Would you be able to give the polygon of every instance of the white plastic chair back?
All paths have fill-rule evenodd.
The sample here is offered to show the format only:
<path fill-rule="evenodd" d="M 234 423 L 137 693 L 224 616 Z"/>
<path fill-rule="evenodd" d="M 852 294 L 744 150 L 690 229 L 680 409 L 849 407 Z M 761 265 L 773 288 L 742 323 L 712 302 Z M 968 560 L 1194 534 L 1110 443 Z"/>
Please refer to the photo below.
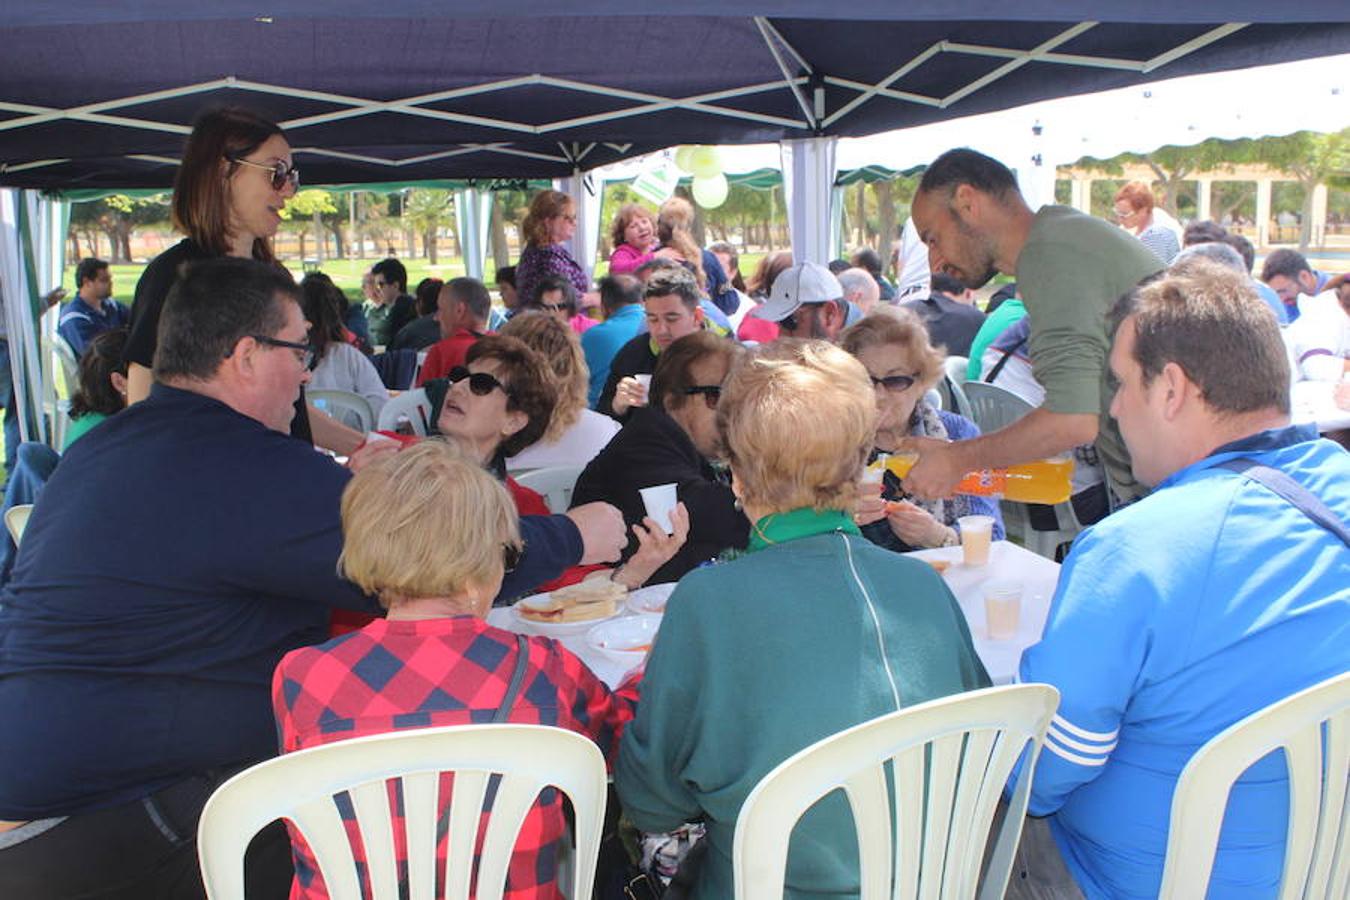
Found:
<path fill-rule="evenodd" d="M 411 385 L 417 385 L 426 360 L 429 354 L 429 350 L 422 350 L 417 352 L 416 361 L 412 378 Z"/>
<path fill-rule="evenodd" d="M 606 771 L 603 756 L 591 740 L 568 730 L 535 725 L 493 724 L 420 729 L 343 741 L 282 756 L 248 769 L 225 782 L 205 804 L 198 828 L 198 848 L 203 879 L 209 900 L 244 900 L 244 852 L 257 831 L 278 818 L 290 819 L 308 842 L 332 900 L 361 900 L 361 891 L 346 830 L 333 798 L 347 791 L 358 819 L 373 900 L 394 900 L 400 896 L 387 779 L 401 779 L 407 840 L 409 889 L 412 900 L 430 900 L 436 889 L 438 792 L 441 772 L 455 772 L 453 793 L 446 814 L 450 837 L 445 876 L 447 900 L 469 898 L 476 836 L 491 775 L 500 774 L 480 857 L 476 900 L 500 900 L 516 835 L 540 791 L 553 785 L 567 795 L 575 812 L 576 856 L 568 897 L 583 898 L 591 895 L 606 799 Z"/>
<path fill-rule="evenodd" d="M 1051 530 L 1037 530 L 1032 527 L 1025 504 L 1003 501 L 1001 505 L 1005 527 L 1010 534 L 1019 535 L 1026 549 L 1053 560 L 1057 549 L 1061 544 L 1071 541 L 1083 529 L 1070 502 L 1066 502 L 1053 506 L 1058 528 Z M 962 388 L 963 394 L 971 410 L 971 417 L 984 433 L 1003 428 L 1017 421 L 1034 409 L 1029 403 L 1006 389 L 982 382 L 966 381 Z"/>
<path fill-rule="evenodd" d="M 1006 427 L 1020 419 L 1032 411 L 1033 407 L 1015 394 L 999 386 L 978 382 L 967 381 L 962 386 L 963 393 L 971 408 L 972 418 L 984 434 Z"/>
<path fill-rule="evenodd" d="M 927 403 L 936 409 L 940 410 L 944 409 L 944 399 L 941 393 L 936 389 L 930 389 L 925 394 L 924 398 Z"/>
<path fill-rule="evenodd" d="M 968 358 L 963 356 L 948 356 L 944 362 L 944 372 L 951 382 L 959 386 L 964 385 L 967 379 Z"/>
<path fill-rule="evenodd" d="M 66 340 L 58 335 L 52 342 L 52 349 L 53 355 L 57 361 L 65 389 L 64 399 L 70 399 L 79 389 L 79 365 L 78 358 Z"/>
<path fill-rule="evenodd" d="M 33 504 L 17 504 L 5 511 L 4 516 L 5 525 L 16 546 L 20 544 L 23 533 L 33 508 Z"/>
<path fill-rule="evenodd" d="M 369 432 L 375 425 L 376 417 L 369 401 L 364 397 L 353 392 L 338 390 L 308 390 L 305 397 L 319 409 L 341 422 L 362 432 Z"/>
<path fill-rule="evenodd" d="M 1167 852 L 1159 897 L 1165 900 L 1205 897 L 1229 794 L 1234 782 L 1254 763 L 1274 750 L 1283 749 L 1289 772 L 1289 819 L 1279 899 L 1350 897 L 1350 805 L 1347 801 L 1347 779 L 1350 774 L 1350 673 L 1345 673 L 1302 691 L 1253 714 L 1212 738 L 1192 758 L 1180 775 L 1172 803 Z"/>
<path fill-rule="evenodd" d="M 518 475 L 513 476 L 517 483 L 537 492 L 543 496 L 551 512 L 562 513 L 569 509 L 576 482 L 585 466 L 556 466 L 537 469 Z"/>
<path fill-rule="evenodd" d="M 393 397 L 384 405 L 379 414 L 377 426 L 379 430 L 396 431 L 401 419 L 406 419 L 411 425 L 414 435 L 426 436 L 430 425 L 431 405 L 423 388 L 415 388 Z"/>
<path fill-rule="evenodd" d="M 933 898 L 968 900 L 975 896 L 985 847 L 999 798 L 1017 760 L 1026 753 L 980 896 L 992 900 L 1004 895 L 1021 831 L 1035 765 L 1049 721 L 1058 705 L 1059 693 L 1049 685 L 1027 684 L 974 691 L 914 706 L 840 732 L 795 754 L 765 776 L 746 799 L 738 818 L 732 850 L 736 900 L 782 900 L 789 838 L 798 819 L 823 796 L 842 788 L 853 812 L 859 847 L 862 900 Z M 886 763 L 893 764 L 895 793 L 887 789 Z"/>

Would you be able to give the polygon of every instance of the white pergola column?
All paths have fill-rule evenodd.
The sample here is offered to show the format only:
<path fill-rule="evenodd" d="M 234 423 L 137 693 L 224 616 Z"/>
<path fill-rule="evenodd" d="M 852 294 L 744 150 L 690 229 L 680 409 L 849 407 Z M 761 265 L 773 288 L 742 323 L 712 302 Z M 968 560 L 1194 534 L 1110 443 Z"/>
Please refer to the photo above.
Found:
<path fill-rule="evenodd" d="M 834 182 L 837 172 L 837 137 L 817 137 L 780 142 L 780 155 L 793 258 L 795 263 L 810 261 L 825 265 L 832 257 L 835 246 L 832 240 Z"/>
<path fill-rule="evenodd" d="M 455 211 L 457 232 L 465 262 L 466 275 L 485 282 L 484 261 L 486 253 L 492 201 L 492 192 L 470 187 L 455 192 Z"/>
<path fill-rule="evenodd" d="M 1076 177 L 1072 179 L 1071 186 L 1070 205 L 1075 209 L 1087 214 L 1091 214 L 1091 190 L 1094 179 L 1087 177 Z"/>
<path fill-rule="evenodd" d="M 572 176 L 555 180 L 555 188 L 572 198 L 577 217 L 576 230 L 567 247 L 589 278 L 593 273 L 598 245 L 600 221 L 602 182 L 577 168 Z"/>
<path fill-rule="evenodd" d="M 1318 183 L 1312 191 L 1310 243 L 1314 246 L 1319 246 L 1325 243 L 1328 197 L 1328 190 L 1326 184 Z"/>
<path fill-rule="evenodd" d="M 1269 246 L 1269 225 L 1271 217 L 1272 199 L 1272 178 L 1264 177 L 1257 181 L 1256 212 L 1256 239 L 1255 243 L 1258 249 Z"/>
<path fill-rule="evenodd" d="M 1212 219 L 1212 190 L 1213 178 L 1197 178 L 1197 219 L 1202 220 Z"/>

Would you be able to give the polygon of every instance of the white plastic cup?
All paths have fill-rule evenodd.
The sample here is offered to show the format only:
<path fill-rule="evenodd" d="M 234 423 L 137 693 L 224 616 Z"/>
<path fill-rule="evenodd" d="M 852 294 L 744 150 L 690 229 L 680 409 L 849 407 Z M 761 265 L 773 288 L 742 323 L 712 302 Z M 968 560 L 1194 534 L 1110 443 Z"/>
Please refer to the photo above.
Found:
<path fill-rule="evenodd" d="M 1015 638 L 1019 629 L 1022 588 L 1021 583 L 1006 581 L 995 581 L 986 586 L 984 597 L 986 618 L 986 630 L 990 640 L 1009 640 Z"/>
<path fill-rule="evenodd" d="M 641 489 L 639 493 L 643 501 L 647 516 L 651 518 L 669 534 L 673 534 L 673 526 L 670 520 L 670 513 L 677 504 L 677 483 L 669 483 Z"/>
<path fill-rule="evenodd" d="M 639 402 L 634 404 L 634 406 L 648 406 L 649 399 L 650 386 L 652 374 L 636 374 L 632 376 L 643 388 L 642 398 Z"/>
<path fill-rule="evenodd" d="M 960 529 L 964 563 L 969 566 L 983 566 L 989 562 L 992 535 L 993 517 L 984 515 L 961 516 L 957 521 Z"/>

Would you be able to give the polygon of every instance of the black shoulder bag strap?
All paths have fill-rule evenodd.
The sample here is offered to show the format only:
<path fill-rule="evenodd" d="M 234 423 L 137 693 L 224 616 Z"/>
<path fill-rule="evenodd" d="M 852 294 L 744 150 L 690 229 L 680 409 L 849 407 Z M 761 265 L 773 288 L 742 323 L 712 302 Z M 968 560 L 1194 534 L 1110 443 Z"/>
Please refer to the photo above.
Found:
<path fill-rule="evenodd" d="M 1025 338 L 1011 347 L 1000 350 L 1003 354 L 1002 358 L 993 366 L 987 376 L 983 379 L 984 383 L 992 384 L 1011 357 L 1027 343 Z"/>
<path fill-rule="evenodd" d="M 526 673 L 529 650 L 527 638 L 523 635 L 517 635 L 518 647 L 518 654 L 515 667 L 505 695 L 492 720 L 493 725 L 508 722 L 510 712 L 518 695 Z"/>
<path fill-rule="evenodd" d="M 1350 548 L 1350 529 L 1322 501 L 1301 485 L 1279 470 L 1259 463 L 1249 458 L 1235 458 L 1222 463 L 1218 467 L 1232 471 L 1259 483 L 1297 508 L 1313 521 L 1335 534 Z"/>

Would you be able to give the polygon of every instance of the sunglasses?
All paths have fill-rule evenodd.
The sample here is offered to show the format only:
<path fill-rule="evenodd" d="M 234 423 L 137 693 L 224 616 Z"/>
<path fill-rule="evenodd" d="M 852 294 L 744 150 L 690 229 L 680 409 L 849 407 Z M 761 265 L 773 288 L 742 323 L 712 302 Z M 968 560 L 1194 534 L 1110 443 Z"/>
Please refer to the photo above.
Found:
<path fill-rule="evenodd" d="M 288 182 L 294 190 L 299 190 L 299 169 L 293 165 L 289 165 L 283 161 L 268 164 L 255 162 L 241 157 L 225 157 L 231 162 L 271 172 L 271 186 L 274 190 L 282 191 Z"/>
<path fill-rule="evenodd" d="M 314 348 L 310 344 L 282 340 L 263 335 L 249 335 L 258 343 L 271 347 L 291 349 L 300 352 L 298 358 L 302 364 L 303 368 L 308 369 L 312 368 L 315 358 Z"/>
<path fill-rule="evenodd" d="M 874 387 L 883 386 L 886 390 L 899 393 L 907 390 L 917 382 L 919 375 L 894 375 L 878 378 L 869 374 L 869 377 Z"/>
<path fill-rule="evenodd" d="M 565 304 L 551 304 L 541 302 L 537 304 L 540 309 L 554 313 L 568 311 L 569 307 Z"/>
<path fill-rule="evenodd" d="M 519 564 L 521 558 L 523 554 L 523 550 L 521 546 L 509 543 L 502 544 L 504 574 L 509 574 L 513 572 Z"/>
<path fill-rule="evenodd" d="M 475 373 L 471 372 L 464 366 L 457 366 L 451 370 L 448 376 L 449 383 L 454 384 L 467 379 L 470 392 L 477 396 L 486 396 L 496 389 L 502 390 L 508 397 L 512 396 L 511 390 L 493 375 L 481 372 Z"/>
<path fill-rule="evenodd" d="M 706 404 L 709 409 L 716 409 L 719 401 L 722 389 L 721 385 L 694 385 L 684 389 L 683 394 L 686 396 L 702 395 Z"/>

